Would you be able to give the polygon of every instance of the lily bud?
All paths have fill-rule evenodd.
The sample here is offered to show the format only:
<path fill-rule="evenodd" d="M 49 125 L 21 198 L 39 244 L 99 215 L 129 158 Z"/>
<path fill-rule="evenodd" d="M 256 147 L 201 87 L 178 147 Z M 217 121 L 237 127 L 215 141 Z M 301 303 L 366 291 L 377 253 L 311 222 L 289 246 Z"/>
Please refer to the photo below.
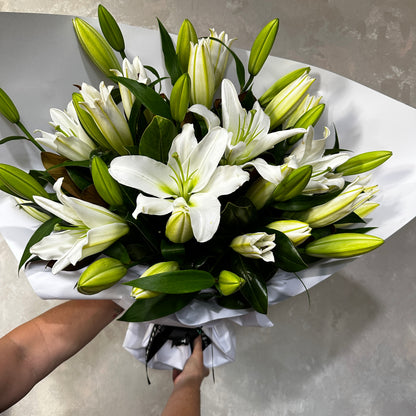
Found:
<path fill-rule="evenodd" d="M 165 232 L 166 237 L 171 241 L 175 243 L 184 243 L 188 241 L 193 237 L 193 233 L 191 223 L 190 215 L 186 205 L 175 207 L 172 213 L 167 222 Z M 174 202 L 178 203 L 179 198 Z"/>
<path fill-rule="evenodd" d="M 270 223 L 267 227 L 283 233 L 292 241 L 295 246 L 302 244 L 306 240 L 311 236 L 311 227 L 306 223 L 300 221 L 294 220 L 281 220 Z"/>
<path fill-rule="evenodd" d="M 0 180 L 3 186 L 13 195 L 29 200 L 33 200 L 33 196 L 41 196 L 45 198 L 49 198 L 48 194 L 39 182 L 30 175 L 22 170 L 13 166 L 5 164 L 0 164 Z"/>
<path fill-rule="evenodd" d="M 212 105 L 213 98 L 215 91 L 215 79 L 214 68 L 212 63 L 208 44 L 206 39 L 201 39 L 197 44 L 191 44 L 191 49 L 189 59 L 188 72 L 191 82 L 191 104 L 201 104 L 210 109 Z"/>
<path fill-rule="evenodd" d="M 0 113 L 5 117 L 12 123 L 17 123 L 20 121 L 20 117 L 19 113 L 10 97 L 8 95 L 4 90 L 0 88 Z"/>
<path fill-rule="evenodd" d="M 85 109 L 81 107 L 80 103 L 84 103 L 84 99 L 80 93 L 72 93 L 72 100 L 76 113 L 81 124 L 83 128 L 87 133 L 97 144 L 106 149 L 110 147 L 107 142 L 105 138 L 99 129 L 97 125 L 93 119 L 90 115 Z"/>
<path fill-rule="evenodd" d="M 157 263 L 148 268 L 140 277 L 140 278 L 157 274 L 169 272 L 179 270 L 179 266 L 177 262 L 173 261 L 169 261 L 167 262 L 163 262 Z M 137 299 L 141 299 L 152 298 L 157 296 L 161 293 L 142 289 L 137 287 L 133 287 L 131 292 L 131 296 Z"/>
<path fill-rule="evenodd" d="M 183 72 L 187 72 L 188 70 L 189 57 L 191 48 L 191 42 L 195 44 L 199 41 L 195 30 L 191 22 L 187 19 L 185 19 L 182 24 L 179 31 L 177 40 L 176 51 L 181 69 Z"/>
<path fill-rule="evenodd" d="M 276 185 L 268 181 L 263 178 L 259 178 L 259 179 L 255 181 L 253 185 L 247 190 L 246 196 L 253 204 L 257 210 L 262 209 L 270 199 L 276 187 Z"/>
<path fill-rule="evenodd" d="M 92 61 L 107 77 L 111 77 L 113 75 L 110 69 L 116 69 L 121 71 L 120 65 L 110 45 L 98 31 L 85 21 L 79 18 L 75 18 L 73 21 L 73 25 L 78 39 L 82 47 Z"/>
<path fill-rule="evenodd" d="M 306 165 L 294 170 L 285 177 L 279 184 L 274 191 L 272 195 L 272 199 L 276 201 L 286 201 L 300 194 L 304 189 L 308 183 L 311 177 L 312 173 L 312 165 Z"/>
<path fill-rule="evenodd" d="M 20 208 L 21 208 L 29 215 L 33 218 L 41 222 L 45 222 L 51 218 L 48 214 L 45 213 L 40 211 L 32 206 L 33 204 L 32 202 L 25 199 L 17 198 L 19 197 L 14 197 L 15 200 Z"/>
<path fill-rule="evenodd" d="M 340 233 L 338 234 L 333 234 L 314 241 L 306 246 L 306 254 L 310 256 L 322 258 L 343 258 L 357 256 L 373 250 L 385 242 L 381 238 L 369 235 L 354 233 Z"/>
<path fill-rule="evenodd" d="M 325 108 L 325 104 L 321 104 L 314 106 L 308 110 L 303 114 L 301 116 L 296 122 L 292 128 L 307 128 L 311 126 L 315 126 L 323 112 Z M 287 142 L 290 146 L 294 144 L 303 137 L 302 133 L 289 138 Z M 315 96 L 311 98 L 316 98 Z"/>
<path fill-rule="evenodd" d="M 336 168 L 335 173 L 342 173 L 344 176 L 349 175 L 355 175 L 363 173 L 374 169 L 389 159 L 392 155 L 392 151 L 373 151 L 360 154 L 352 157 L 344 163 Z"/>
<path fill-rule="evenodd" d="M 367 216 L 377 208 L 380 204 L 372 202 L 366 202 L 364 203 L 353 212 L 359 216 L 359 217 L 364 218 Z"/>
<path fill-rule="evenodd" d="M 275 241 L 275 234 L 268 234 L 264 232 L 257 232 L 255 233 L 251 233 L 238 236 L 233 239 L 230 246 L 233 250 L 245 257 L 257 259 L 261 259 L 267 262 L 274 261 L 274 256 L 272 252 L 275 246 L 274 239 Z"/>
<path fill-rule="evenodd" d="M 123 36 L 119 26 L 114 18 L 108 10 L 104 6 L 100 4 L 98 7 L 98 16 L 100 27 L 105 38 L 113 49 L 119 52 L 123 52 L 125 48 L 125 44 Z"/>
<path fill-rule="evenodd" d="M 276 81 L 259 99 L 261 106 L 264 107 L 282 90 L 291 83 L 296 80 L 303 75 L 309 73 L 311 68 L 309 67 L 302 67 L 291 72 L 285 75 Z"/>
<path fill-rule="evenodd" d="M 316 96 L 311 95 L 307 94 L 300 103 L 290 115 L 284 122 L 282 127 L 285 129 L 292 128 L 299 119 L 303 115 L 309 110 L 317 106 L 319 103 L 322 97 Z M 309 127 L 309 123 L 305 128 Z"/>
<path fill-rule="evenodd" d="M 179 122 L 183 121 L 187 112 L 189 105 L 191 85 L 190 77 L 187 73 L 183 73 L 179 78 L 174 85 L 171 93 L 170 102 L 170 108 L 172 117 L 175 121 Z"/>
<path fill-rule="evenodd" d="M 265 108 L 265 113 L 269 115 L 271 124 L 269 129 L 273 129 L 280 125 L 290 113 L 300 100 L 314 81 L 316 80 L 305 73 L 304 75 L 291 83 L 276 95 Z"/>
<path fill-rule="evenodd" d="M 125 276 L 127 269 L 119 260 L 113 258 L 105 257 L 97 260 L 88 266 L 86 270 L 81 274 L 76 287 L 79 292 L 86 295 L 93 295 L 111 287 Z"/>
<path fill-rule="evenodd" d="M 113 178 L 109 173 L 108 168 L 105 162 L 99 157 L 95 156 L 92 160 L 91 165 L 91 172 L 94 185 L 97 191 L 101 198 L 111 206 L 119 206 L 123 205 L 123 198 L 121 190 L 119 185 Z"/>
<path fill-rule="evenodd" d="M 245 280 L 236 274 L 226 270 L 222 270 L 219 275 L 217 287 L 220 292 L 223 296 L 228 296 L 238 291 L 245 282 Z"/>
<path fill-rule="evenodd" d="M 257 75 L 263 66 L 265 61 L 270 53 L 274 43 L 277 33 L 279 25 L 279 19 L 276 18 L 268 23 L 260 32 L 257 36 L 252 46 L 250 53 L 248 67 L 248 72 L 253 76 Z"/>

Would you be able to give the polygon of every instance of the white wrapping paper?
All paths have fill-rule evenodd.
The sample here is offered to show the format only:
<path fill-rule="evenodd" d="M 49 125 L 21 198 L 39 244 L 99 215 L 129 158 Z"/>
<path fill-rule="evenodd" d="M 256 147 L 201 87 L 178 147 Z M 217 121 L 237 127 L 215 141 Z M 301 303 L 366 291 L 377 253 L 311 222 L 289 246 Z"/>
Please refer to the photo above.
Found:
<path fill-rule="evenodd" d="M 321 95 L 327 105 L 323 118 L 315 130 L 319 133 L 325 124 L 331 128 L 336 123 L 342 146 L 357 153 L 374 150 L 392 150 L 394 157 L 374 172 L 373 181 L 381 186 L 378 201 L 382 206 L 375 211 L 369 225 L 379 227 L 372 233 L 385 239 L 415 217 L 416 194 L 413 190 L 416 183 L 416 172 L 414 168 L 415 130 L 416 110 L 340 76 L 312 66 L 311 73 L 317 80 L 312 88 L 313 93 Z M 70 17 L 1 13 L 0 18 L 0 86 L 10 94 L 20 111 L 24 124 L 31 130 L 46 129 L 49 118 L 49 107 L 65 108 L 74 90 L 73 84 L 80 84 L 84 81 L 96 86 L 102 77 L 87 59 L 77 43 Z M 268 317 L 249 310 L 230 310 L 221 308 L 212 302 L 194 301 L 176 314 L 157 320 L 158 323 L 191 327 L 203 326 L 203 330 L 212 339 L 212 345 L 203 352 L 206 366 L 217 366 L 234 360 L 236 347 L 232 324 L 247 326 L 273 326 Z M 10 197 L 2 194 L 0 200 L 0 231 L 18 260 L 29 238 L 39 224 L 19 209 Z M 81 272 L 64 272 L 54 276 L 41 263 L 26 268 L 26 274 L 34 290 L 43 299 L 66 299 L 85 298 L 73 288 Z M 129 26 L 121 26 L 126 40 L 128 58 L 138 54 L 143 63 L 156 67 L 163 74 L 159 36 L 157 32 Z M 11 142 L 1 147 L 0 162 L 12 164 L 26 170 L 41 167 L 38 151 L 30 143 Z M 304 287 L 292 273 L 279 272 L 268 284 L 269 303 L 273 304 L 304 291 Z M 254 93 L 259 96 L 277 77 L 305 64 L 271 57 L 255 82 Z M 153 323 L 131 323 L 128 328 L 123 346 L 138 359 L 144 362 L 145 350 Z M 189 346 L 172 348 L 168 342 L 148 364 L 155 368 L 182 368 L 190 352 Z M 351 260 L 324 261 L 298 274 L 309 289 L 337 271 Z M 100 299 L 112 299 L 125 308 L 132 304 L 129 287 L 119 284 L 92 297 Z M 18 134 L 15 128 L 0 117 L 0 138 Z M 130 280 L 142 272 L 144 268 L 131 269 L 123 281 Z M 235 81 L 234 64 L 230 64 L 229 77 Z M 248 52 L 237 51 L 243 60 L 247 60 Z M 97 26 L 96 20 L 87 19 Z"/>

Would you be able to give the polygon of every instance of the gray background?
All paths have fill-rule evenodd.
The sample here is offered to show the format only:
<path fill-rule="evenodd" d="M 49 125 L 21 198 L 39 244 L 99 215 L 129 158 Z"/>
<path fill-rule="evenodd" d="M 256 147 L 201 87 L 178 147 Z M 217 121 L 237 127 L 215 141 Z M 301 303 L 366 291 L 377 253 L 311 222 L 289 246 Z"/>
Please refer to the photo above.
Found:
<path fill-rule="evenodd" d="M 205 381 L 202 390 L 203 415 L 336 415 L 340 416 L 363 415 L 414 415 L 416 411 L 416 328 L 415 277 L 416 221 L 412 221 L 376 251 L 359 259 L 310 291 L 312 303 L 309 309 L 305 294 L 287 300 L 271 309 L 270 317 L 275 324 L 274 329 L 237 328 L 237 362 L 215 369 L 215 384 L 211 377 Z M 414 0 L 303 0 L 255 1 L 242 0 L 182 1 L 155 0 L 151 1 L 102 1 L 120 22 L 154 28 L 156 15 L 170 31 L 176 34 L 183 18 L 189 17 L 199 33 L 204 33 L 209 26 L 239 37 L 234 46 L 248 49 L 260 28 L 275 16 L 280 18 L 279 36 L 273 51 L 274 55 L 309 63 L 338 73 L 416 108 L 416 4 Z M 34 388 L 26 397 L 4 415 L 159 415 L 171 390 L 170 372 L 150 371 L 152 386 L 147 386 L 143 365 L 133 359 L 121 346 L 126 327 L 124 323 L 114 322 L 89 345 Z M 23 276 L 17 277 L 17 264 L 5 243 L 1 241 L 0 273 L 1 277 L 0 336 L 59 302 L 38 300 Z M 11 11 L 95 16 L 98 2 L 89 0 L 54 1 L 48 0 L 0 0 L 0 11 Z"/>

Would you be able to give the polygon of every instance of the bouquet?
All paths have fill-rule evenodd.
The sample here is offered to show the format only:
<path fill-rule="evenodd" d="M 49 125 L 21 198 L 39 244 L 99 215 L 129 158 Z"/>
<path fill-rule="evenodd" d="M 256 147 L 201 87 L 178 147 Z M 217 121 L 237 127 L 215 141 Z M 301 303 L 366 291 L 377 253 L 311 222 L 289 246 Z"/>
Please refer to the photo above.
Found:
<path fill-rule="evenodd" d="M 0 88 L 0 112 L 20 129 L 24 135 L 6 137 L 1 141 L 29 140 L 39 152 L 44 169 L 25 171 L 8 164 L 0 164 L 0 189 L 13 197 L 19 206 L 40 223 L 26 246 L 18 267 L 47 267 L 47 273 L 58 276 L 71 271 L 78 274 L 75 290 L 85 295 L 99 295 L 116 288 L 129 289 L 131 301 L 120 320 L 175 324 L 174 315 L 187 308 L 187 318 L 179 326 L 200 327 L 202 323 L 252 314 L 256 323 L 267 322 L 268 305 L 273 302 L 270 290 L 286 274 L 292 274 L 302 282 L 298 273 L 312 267 L 323 259 L 344 259 L 369 252 L 383 243 L 381 238 L 368 234 L 373 228 L 365 227 L 365 218 L 379 205 L 372 201 L 378 190 L 368 173 L 390 158 L 391 151 L 379 150 L 353 155 L 341 146 L 335 127 L 319 130 L 316 126 L 325 109 L 322 97 L 307 94 L 315 80 L 309 66 L 300 67 L 277 79 L 257 98 L 252 88 L 270 52 L 277 34 L 279 21 L 275 18 L 261 30 L 251 48 L 247 68 L 231 48 L 234 38 L 211 29 L 208 37 L 199 38 L 189 19 L 183 22 L 175 44 L 160 21 L 161 44 L 167 76 L 161 76 L 158 69 L 141 62 L 139 57 L 127 58 L 122 31 L 107 9 L 99 5 L 99 19 L 102 35 L 92 26 L 77 17 L 73 22 L 78 40 L 89 57 L 107 78 L 97 86 L 84 84 L 77 86 L 66 109 L 50 109 L 53 131 L 39 131 L 34 138 L 22 123 L 19 112 L 4 90 Z M 154 339 L 167 329 L 147 324 L 139 332 L 141 337 Z M 238 85 L 224 77 L 228 65 L 235 65 Z M 211 341 L 221 338 L 211 324 Z M 124 59 L 120 65 L 116 52 Z M 330 136 L 335 144 L 326 144 Z M 146 362 L 151 358 L 147 347 Z"/>

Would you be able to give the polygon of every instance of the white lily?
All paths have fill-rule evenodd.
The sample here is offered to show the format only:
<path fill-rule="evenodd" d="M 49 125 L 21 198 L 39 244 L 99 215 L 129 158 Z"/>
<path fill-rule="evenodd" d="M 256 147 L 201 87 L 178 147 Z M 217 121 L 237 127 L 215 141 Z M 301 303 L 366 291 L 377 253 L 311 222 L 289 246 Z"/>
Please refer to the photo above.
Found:
<path fill-rule="evenodd" d="M 275 234 L 268 234 L 264 232 L 257 232 L 255 233 L 251 233 L 238 236 L 233 239 L 230 245 L 232 249 L 243 256 L 256 259 L 261 259 L 267 262 L 271 262 L 275 260 L 272 251 L 276 245 L 274 242 L 275 238 Z"/>
<path fill-rule="evenodd" d="M 215 91 L 219 86 L 224 76 L 227 65 L 230 52 L 223 44 L 224 44 L 229 48 L 233 42 L 236 38 L 229 39 L 229 36 L 223 30 L 219 35 L 214 29 L 210 29 L 210 39 L 208 41 L 209 50 L 212 64 L 214 69 L 215 85 Z M 213 38 L 219 40 L 219 41 L 211 39 Z M 221 41 L 222 43 L 218 42 Z"/>
<path fill-rule="evenodd" d="M 76 114 L 72 101 L 68 105 L 66 111 L 59 110 L 54 108 L 50 109 L 50 115 L 53 121 L 49 123 L 57 131 L 53 134 L 41 130 L 37 130 L 42 134 L 42 137 L 36 138 L 36 142 L 48 147 L 57 153 L 73 161 L 88 160 L 91 152 L 96 146 L 83 129 Z"/>
<path fill-rule="evenodd" d="M 146 71 L 140 59 L 136 56 L 131 63 L 127 58 L 124 59 L 122 65 L 122 73 L 118 70 L 111 70 L 115 75 L 119 77 L 123 77 L 138 81 L 138 82 L 146 85 L 149 84 L 150 80 L 147 75 Z M 119 83 L 120 93 L 124 110 L 127 117 L 130 119 L 131 109 L 135 100 L 135 96 L 131 93 L 129 89 Z"/>
<path fill-rule="evenodd" d="M 35 196 L 34 200 L 39 206 L 71 225 L 67 227 L 60 227 L 31 247 L 30 252 L 45 260 L 56 260 L 51 273 L 55 274 L 62 270 L 70 264 L 75 265 L 79 260 L 104 250 L 129 231 L 129 227 L 121 217 L 100 206 L 76 198 L 65 196 L 61 190 L 63 178 L 59 178 L 54 185 L 54 187 L 59 203 L 43 197 Z"/>
<path fill-rule="evenodd" d="M 237 166 L 218 166 L 226 145 L 227 132 L 219 127 L 213 129 L 198 143 L 195 137 L 193 126 L 189 124 L 185 124 L 181 133 L 174 139 L 169 154 L 167 165 L 144 156 L 124 156 L 116 158 L 112 161 L 109 172 L 119 183 L 141 190 L 152 197 L 141 194 L 137 197 L 137 206 L 133 214 L 134 218 L 141 213 L 153 215 L 165 215 L 173 212 L 174 215 L 189 215 L 190 223 L 193 235 L 198 242 L 205 242 L 212 238 L 218 227 L 220 219 L 220 204 L 218 197 L 233 192 L 249 179 L 249 175 Z M 191 237 L 188 232 L 184 232 L 187 239 Z M 177 223 L 177 217 L 173 222 Z"/>
<path fill-rule="evenodd" d="M 85 110 L 89 113 L 102 133 L 106 140 L 109 148 L 111 148 L 121 155 L 129 154 L 126 147 L 133 146 L 133 139 L 127 121 L 113 99 L 111 93 L 113 86 L 107 87 L 102 81 L 99 87 L 99 91 L 87 84 L 83 83 L 80 91 L 85 102 L 81 104 Z"/>
<path fill-rule="evenodd" d="M 229 133 L 227 144 L 224 154 L 223 163 L 230 165 L 253 166 L 259 171 L 260 175 L 268 179 L 274 176 L 276 168 L 269 165 L 262 159 L 254 159 L 260 154 L 272 148 L 278 143 L 296 134 L 304 133 L 305 129 L 293 129 L 269 133 L 270 123 L 270 118 L 265 113 L 258 102 L 255 103 L 252 110 L 248 112 L 241 106 L 236 89 L 230 80 L 224 79 L 222 83 L 222 116 L 223 126 Z M 192 105 L 189 110 L 203 117 L 206 122 L 209 129 L 220 125 L 220 119 L 213 113 L 205 107 L 201 105 Z"/>
<path fill-rule="evenodd" d="M 325 128 L 324 139 L 314 140 L 314 128 L 310 126 L 307 131 L 302 140 L 285 160 L 288 167 L 295 169 L 307 165 L 311 165 L 313 169 L 311 179 L 303 192 L 304 194 L 323 193 L 335 189 L 341 189 L 345 182 L 341 174 L 332 173 L 335 169 L 349 159 L 347 152 L 340 152 L 336 154 L 324 156 L 326 140 L 329 135 L 329 129 Z"/>

